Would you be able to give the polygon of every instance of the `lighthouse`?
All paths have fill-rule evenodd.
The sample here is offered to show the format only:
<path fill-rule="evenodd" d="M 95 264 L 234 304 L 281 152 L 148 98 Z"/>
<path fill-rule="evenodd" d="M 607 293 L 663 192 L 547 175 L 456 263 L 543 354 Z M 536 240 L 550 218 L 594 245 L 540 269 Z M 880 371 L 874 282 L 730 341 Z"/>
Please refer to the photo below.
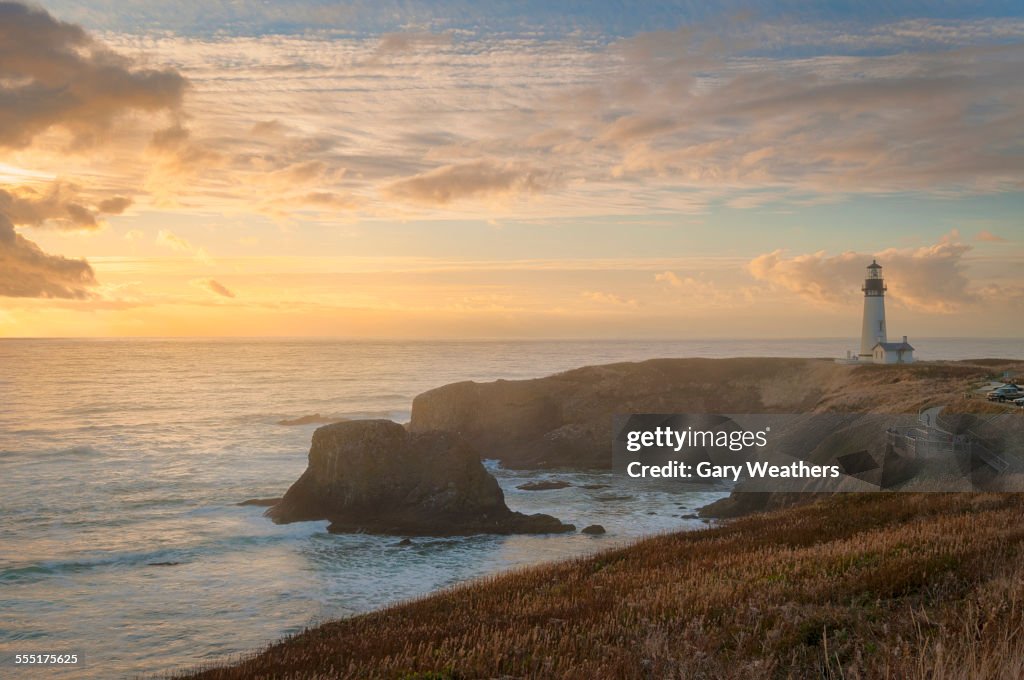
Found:
<path fill-rule="evenodd" d="M 845 359 L 836 359 L 837 363 L 849 365 L 866 363 L 885 364 L 905 364 L 914 362 L 914 347 L 909 344 L 907 336 L 903 336 L 901 342 L 888 342 L 884 302 L 884 298 L 887 288 L 881 273 L 882 267 L 875 259 L 867 268 L 867 276 L 863 285 L 864 299 L 861 343 L 859 353 L 854 357 L 852 350 L 847 350 Z"/>
<path fill-rule="evenodd" d="M 860 359 L 869 361 L 873 360 L 873 354 L 876 344 L 887 342 L 884 300 L 886 288 L 881 272 L 882 267 L 874 259 L 867 269 L 867 275 L 862 289 L 864 293 L 864 300 L 861 343 L 859 355 Z"/>

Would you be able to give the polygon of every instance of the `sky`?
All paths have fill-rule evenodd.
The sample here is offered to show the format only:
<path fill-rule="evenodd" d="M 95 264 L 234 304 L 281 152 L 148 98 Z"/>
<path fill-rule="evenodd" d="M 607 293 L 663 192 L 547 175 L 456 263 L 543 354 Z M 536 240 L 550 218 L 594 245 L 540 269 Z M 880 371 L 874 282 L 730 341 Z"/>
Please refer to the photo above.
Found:
<path fill-rule="evenodd" d="M 0 337 L 103 336 L 298 336 L 432 338 L 716 338 L 857 337 L 865 266 L 877 257 L 888 284 L 888 326 L 894 335 L 1014 337 L 1024 328 L 1024 9 L 1012 2 L 807 2 L 324 2 L 55 0 L 34 5 L 0 1 Z"/>

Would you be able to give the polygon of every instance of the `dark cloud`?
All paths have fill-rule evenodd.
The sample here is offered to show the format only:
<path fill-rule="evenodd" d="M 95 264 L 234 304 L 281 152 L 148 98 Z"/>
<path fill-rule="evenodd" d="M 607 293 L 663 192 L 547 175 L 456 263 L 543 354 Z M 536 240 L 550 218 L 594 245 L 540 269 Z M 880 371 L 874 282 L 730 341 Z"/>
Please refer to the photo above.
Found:
<path fill-rule="evenodd" d="M 74 230 L 81 229 L 95 229 L 99 227 L 95 214 L 79 202 L 76 186 L 58 182 L 50 186 L 45 193 L 26 187 L 8 190 L 0 189 L 0 215 L 6 216 L 12 224 L 38 227 L 46 225 L 60 229 Z"/>
<path fill-rule="evenodd" d="M 0 215 L 5 215 L 15 226 L 48 227 L 65 230 L 91 230 L 101 228 L 97 218 L 98 214 L 118 215 L 134 202 L 130 197 L 116 196 L 101 200 L 92 208 L 86 206 L 77 186 L 63 182 L 54 182 L 44 191 L 29 187 L 13 187 L 0 190 Z"/>
<path fill-rule="evenodd" d="M 202 171 L 221 166 L 226 160 L 224 155 L 205 142 L 194 141 L 190 130 L 177 123 L 171 126 L 153 133 L 149 146 L 153 163 L 147 187 L 159 201 L 169 201 L 186 182 Z"/>
<path fill-rule="evenodd" d="M 112 215 L 118 215 L 124 212 L 134 201 L 129 197 L 123 197 L 117 196 L 102 201 L 97 205 L 99 212 Z"/>
<path fill-rule="evenodd" d="M 153 133 L 150 144 L 153 149 L 160 151 L 173 151 L 178 149 L 189 141 L 191 134 L 189 130 L 177 123 L 167 128 L 158 130 Z"/>
<path fill-rule="evenodd" d="M 77 146 L 90 145 L 106 135 L 119 115 L 130 110 L 154 112 L 179 108 L 187 81 L 175 70 L 141 68 L 95 41 L 80 27 L 59 21 L 43 10 L 12 2 L 0 2 L 0 147 L 27 147 L 37 135 L 51 128 L 60 127 L 70 132 Z"/>
<path fill-rule="evenodd" d="M 45 253 L 36 244 L 17 233 L 11 221 L 0 213 L 0 296 L 14 297 L 64 298 L 81 299 L 90 297 L 90 288 L 97 284 L 93 270 L 86 261 L 70 259 Z"/>
<path fill-rule="evenodd" d="M 0 189 L 0 296 L 19 297 L 69 298 L 76 299 L 90 297 L 89 288 L 97 284 L 93 270 L 86 261 L 70 259 L 45 253 L 36 244 L 16 232 L 15 225 L 40 226 L 45 224 L 63 229 L 96 229 L 98 225 L 94 214 L 76 201 L 76 187 L 61 183 L 55 183 L 44 193 L 30 188 Z"/>
<path fill-rule="evenodd" d="M 59 21 L 45 11 L 14 2 L 0 2 L 0 148 L 28 147 L 38 135 L 55 128 L 69 132 L 74 146 L 85 147 L 106 139 L 122 113 L 176 111 L 180 106 L 187 81 L 175 70 L 144 68 L 102 46 L 78 26 Z M 98 214 L 121 214 L 131 203 L 130 197 L 114 196 L 94 204 L 81 198 L 78 186 L 58 181 L 43 190 L 27 187 L 0 188 L 0 296 L 80 299 L 91 297 L 90 289 L 98 284 L 89 262 L 49 254 L 17 232 L 15 226 L 99 229 Z"/>

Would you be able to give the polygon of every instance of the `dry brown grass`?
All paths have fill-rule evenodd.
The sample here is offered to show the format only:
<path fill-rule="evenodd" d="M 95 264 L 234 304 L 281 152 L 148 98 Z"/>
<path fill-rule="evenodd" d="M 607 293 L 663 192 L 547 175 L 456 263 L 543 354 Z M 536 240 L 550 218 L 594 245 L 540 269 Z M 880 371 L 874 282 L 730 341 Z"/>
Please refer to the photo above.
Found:
<path fill-rule="evenodd" d="M 372 613 L 323 625 L 276 644 L 232 666 L 194 672 L 197 678 L 580 678 L 927 678 L 936 680 L 1024 677 L 1024 498 L 1018 495 L 874 495 L 862 494 L 747 518 L 709 530 L 662 536 L 588 558 L 497 576 Z"/>

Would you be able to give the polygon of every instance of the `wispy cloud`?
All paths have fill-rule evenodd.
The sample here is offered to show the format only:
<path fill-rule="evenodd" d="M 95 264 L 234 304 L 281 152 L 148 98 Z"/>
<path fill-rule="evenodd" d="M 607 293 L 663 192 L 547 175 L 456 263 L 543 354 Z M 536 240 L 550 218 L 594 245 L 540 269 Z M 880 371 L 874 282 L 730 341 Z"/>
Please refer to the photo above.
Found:
<path fill-rule="evenodd" d="M 527 195 L 548 191 L 556 185 L 557 179 L 551 171 L 516 163 L 499 163 L 489 160 L 481 160 L 467 163 L 446 165 L 433 170 L 391 183 L 384 188 L 385 195 L 391 198 L 426 204 L 443 206 L 458 200 L 480 198 L 505 198 L 516 195 Z"/>
<path fill-rule="evenodd" d="M 206 263 L 211 263 L 212 259 L 203 247 L 197 247 L 188 240 L 169 230 L 161 229 L 158 233 L 156 239 L 156 244 L 177 252 L 191 254 L 196 260 Z"/>
<path fill-rule="evenodd" d="M 188 240 L 168 230 L 160 230 L 155 241 L 160 245 L 164 246 L 172 250 L 180 252 L 191 252 L 196 249 Z"/>
<path fill-rule="evenodd" d="M 640 304 L 635 298 L 627 298 L 614 293 L 602 291 L 586 291 L 581 294 L 586 299 L 604 305 L 635 307 Z"/>
<path fill-rule="evenodd" d="M 987 230 L 982 230 L 975 235 L 975 240 L 980 242 L 999 243 L 1004 243 L 1008 240 Z"/>
<path fill-rule="evenodd" d="M 235 293 L 219 282 L 213 279 L 198 279 L 191 282 L 195 285 L 215 295 L 227 298 L 236 298 Z"/>
<path fill-rule="evenodd" d="M 1020 152 L 1024 46 L 992 42 L 1005 26 L 974 22 L 962 42 L 953 41 L 948 24 L 933 31 L 948 37 L 914 49 L 870 55 L 833 54 L 828 51 L 854 34 L 824 32 L 818 52 L 808 56 L 746 54 L 743 40 L 713 42 L 684 31 L 662 31 L 611 41 L 572 38 L 549 40 L 416 32 L 367 38 L 329 38 L 315 35 L 217 38 L 111 38 L 119 48 L 179 64 L 193 85 L 185 103 L 192 117 L 189 134 L 168 127 L 169 140 L 152 145 L 161 155 L 148 187 L 172 187 L 182 201 L 234 211 L 256 207 L 278 216 L 313 194 L 345 196 L 361 217 L 445 216 L 552 217 L 703 209 L 723 199 L 738 208 L 758 208 L 769 202 L 799 204 L 883 193 L 972 194 L 1020 190 L 1024 158 Z M 874 36 L 924 35 L 931 29 L 921 22 L 872 32 Z M 509 199 L 550 194 L 558 200 L 519 202 Z M 794 40 L 799 31 L 778 29 L 777 41 Z"/>

